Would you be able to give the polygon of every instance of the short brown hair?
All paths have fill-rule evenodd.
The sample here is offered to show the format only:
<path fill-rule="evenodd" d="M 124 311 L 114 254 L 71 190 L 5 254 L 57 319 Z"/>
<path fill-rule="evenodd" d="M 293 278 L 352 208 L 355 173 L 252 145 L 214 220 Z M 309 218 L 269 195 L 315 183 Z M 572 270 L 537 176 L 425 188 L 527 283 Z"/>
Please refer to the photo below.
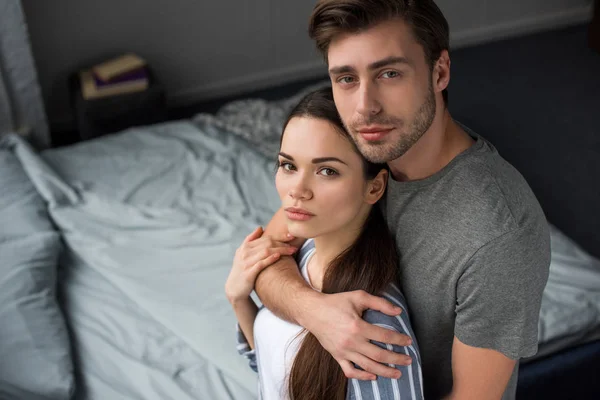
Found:
<path fill-rule="evenodd" d="M 385 21 L 398 18 L 404 20 L 412 29 L 416 39 L 424 49 L 426 60 L 432 71 L 443 50 L 449 50 L 449 29 L 448 22 L 439 8 L 433 0 L 319 0 L 315 6 L 309 22 L 309 35 L 316 43 L 317 47 L 326 59 L 329 46 L 334 37 L 342 33 L 357 33 Z M 443 94 L 446 104 L 448 95 L 445 89 Z"/>

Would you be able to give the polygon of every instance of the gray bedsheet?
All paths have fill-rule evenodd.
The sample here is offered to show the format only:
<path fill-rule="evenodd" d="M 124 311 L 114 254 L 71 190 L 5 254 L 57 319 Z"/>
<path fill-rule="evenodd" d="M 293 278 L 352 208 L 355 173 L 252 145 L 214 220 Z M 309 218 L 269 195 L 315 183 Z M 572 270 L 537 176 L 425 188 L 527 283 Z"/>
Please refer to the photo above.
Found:
<path fill-rule="evenodd" d="M 135 129 L 65 148 L 49 150 L 38 155 L 22 142 L 16 146 L 16 153 L 37 189 L 47 201 L 51 217 L 63 236 L 67 249 L 61 260 L 61 293 L 75 348 L 78 377 L 78 399 L 254 399 L 256 390 L 256 377 L 236 351 L 234 343 L 234 316 L 223 294 L 223 287 L 235 249 L 245 235 L 258 225 L 265 224 L 280 204 L 273 185 L 275 154 L 270 151 L 277 148 L 281 120 L 294 100 L 275 104 L 259 103 L 227 108 L 229 122 L 208 116 Z M 540 325 L 540 341 L 545 342 L 586 329 L 591 330 L 600 325 L 598 287 L 600 268 L 553 230 L 553 265 L 543 303 Z M 254 132 L 249 120 L 235 110 L 249 110 L 267 117 Z"/>
<path fill-rule="evenodd" d="M 131 131 L 68 148 L 45 151 L 41 158 L 26 146 L 17 146 L 17 154 L 38 190 L 48 202 L 51 217 L 60 230 L 68 249 L 61 261 L 63 302 L 74 339 L 80 376 L 78 397 L 88 399 L 250 399 L 255 397 L 256 377 L 235 350 L 235 319 L 223 293 L 223 287 L 236 246 L 255 226 L 268 222 L 279 203 L 273 184 L 274 162 L 258 155 L 245 141 L 207 125 L 176 122 Z"/>

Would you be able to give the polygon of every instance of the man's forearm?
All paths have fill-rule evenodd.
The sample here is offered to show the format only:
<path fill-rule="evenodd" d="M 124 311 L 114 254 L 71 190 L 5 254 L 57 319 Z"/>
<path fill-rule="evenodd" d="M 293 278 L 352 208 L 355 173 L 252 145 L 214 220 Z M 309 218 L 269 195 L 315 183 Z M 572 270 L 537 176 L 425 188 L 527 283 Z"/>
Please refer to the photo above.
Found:
<path fill-rule="evenodd" d="M 255 284 L 255 290 L 263 304 L 272 312 L 279 317 L 290 322 L 304 326 L 302 321 L 306 311 L 310 309 L 310 304 L 311 300 L 319 296 L 319 293 L 313 290 L 300 275 L 296 262 L 291 256 L 283 256 L 279 261 L 261 272 L 258 277 Z"/>

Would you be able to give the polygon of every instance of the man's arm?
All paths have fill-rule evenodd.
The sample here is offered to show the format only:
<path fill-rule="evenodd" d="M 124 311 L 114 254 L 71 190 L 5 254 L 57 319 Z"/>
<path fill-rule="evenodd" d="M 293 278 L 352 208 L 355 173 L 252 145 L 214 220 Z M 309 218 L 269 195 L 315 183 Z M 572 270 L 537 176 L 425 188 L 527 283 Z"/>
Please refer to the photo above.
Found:
<path fill-rule="evenodd" d="M 496 400 L 501 399 L 517 362 L 494 350 L 472 347 L 461 342 L 458 338 L 454 337 L 452 352 L 453 390 L 444 400 Z"/>
<path fill-rule="evenodd" d="M 255 290 L 263 304 L 272 312 L 279 317 L 290 322 L 302 325 L 300 314 L 315 298 L 318 293 L 311 289 L 299 273 L 298 266 L 294 258 L 290 256 L 281 256 L 280 260 L 261 272 L 255 283 Z M 266 227 L 264 235 L 274 238 L 284 238 L 288 233 L 286 219 L 283 209 L 279 209 Z M 305 239 L 295 237 L 289 244 L 299 248 L 304 244 Z"/>
<path fill-rule="evenodd" d="M 335 358 L 348 378 L 363 379 L 376 379 L 376 375 L 391 378 L 398 378 L 400 374 L 398 370 L 384 364 L 409 365 L 411 361 L 409 356 L 380 348 L 369 341 L 378 342 L 401 346 L 408 346 L 412 340 L 403 334 L 370 324 L 362 319 L 363 312 L 368 309 L 379 311 L 391 316 L 397 315 L 402 311 L 383 298 L 370 295 L 363 291 L 359 291 L 331 294 L 323 294 L 310 288 L 299 273 L 297 264 L 291 256 L 282 256 L 279 261 L 260 273 L 255 284 L 255 290 L 265 306 L 280 318 L 299 324 L 315 335 L 323 347 Z M 287 235 L 287 224 L 284 212 L 281 208 L 274 216 L 265 230 L 266 235 L 280 240 Z M 290 243 L 296 247 L 300 248 L 305 239 L 295 239 Z M 354 368 L 353 363 L 362 367 L 365 371 Z"/>
<path fill-rule="evenodd" d="M 535 354 L 537 347 L 539 313 L 543 291 L 548 277 L 550 258 L 550 246 L 547 224 L 541 219 L 507 232 L 480 247 L 467 263 L 457 285 L 456 315 L 452 353 L 452 371 L 454 383 L 450 399 L 500 399 L 508 385 L 517 360 Z"/>

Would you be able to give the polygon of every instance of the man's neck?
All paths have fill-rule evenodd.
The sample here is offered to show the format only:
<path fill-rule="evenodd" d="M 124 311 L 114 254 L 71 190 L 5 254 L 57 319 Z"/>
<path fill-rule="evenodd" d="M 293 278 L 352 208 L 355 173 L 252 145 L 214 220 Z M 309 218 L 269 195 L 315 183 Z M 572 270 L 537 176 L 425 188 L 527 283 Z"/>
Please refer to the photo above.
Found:
<path fill-rule="evenodd" d="M 453 120 L 448 110 L 444 108 L 444 111 L 436 115 L 432 124 L 426 133 L 401 157 L 388 163 L 391 171 L 392 178 L 397 181 L 411 181 L 424 179 L 440 171 L 457 156 L 471 146 L 475 141 Z"/>

